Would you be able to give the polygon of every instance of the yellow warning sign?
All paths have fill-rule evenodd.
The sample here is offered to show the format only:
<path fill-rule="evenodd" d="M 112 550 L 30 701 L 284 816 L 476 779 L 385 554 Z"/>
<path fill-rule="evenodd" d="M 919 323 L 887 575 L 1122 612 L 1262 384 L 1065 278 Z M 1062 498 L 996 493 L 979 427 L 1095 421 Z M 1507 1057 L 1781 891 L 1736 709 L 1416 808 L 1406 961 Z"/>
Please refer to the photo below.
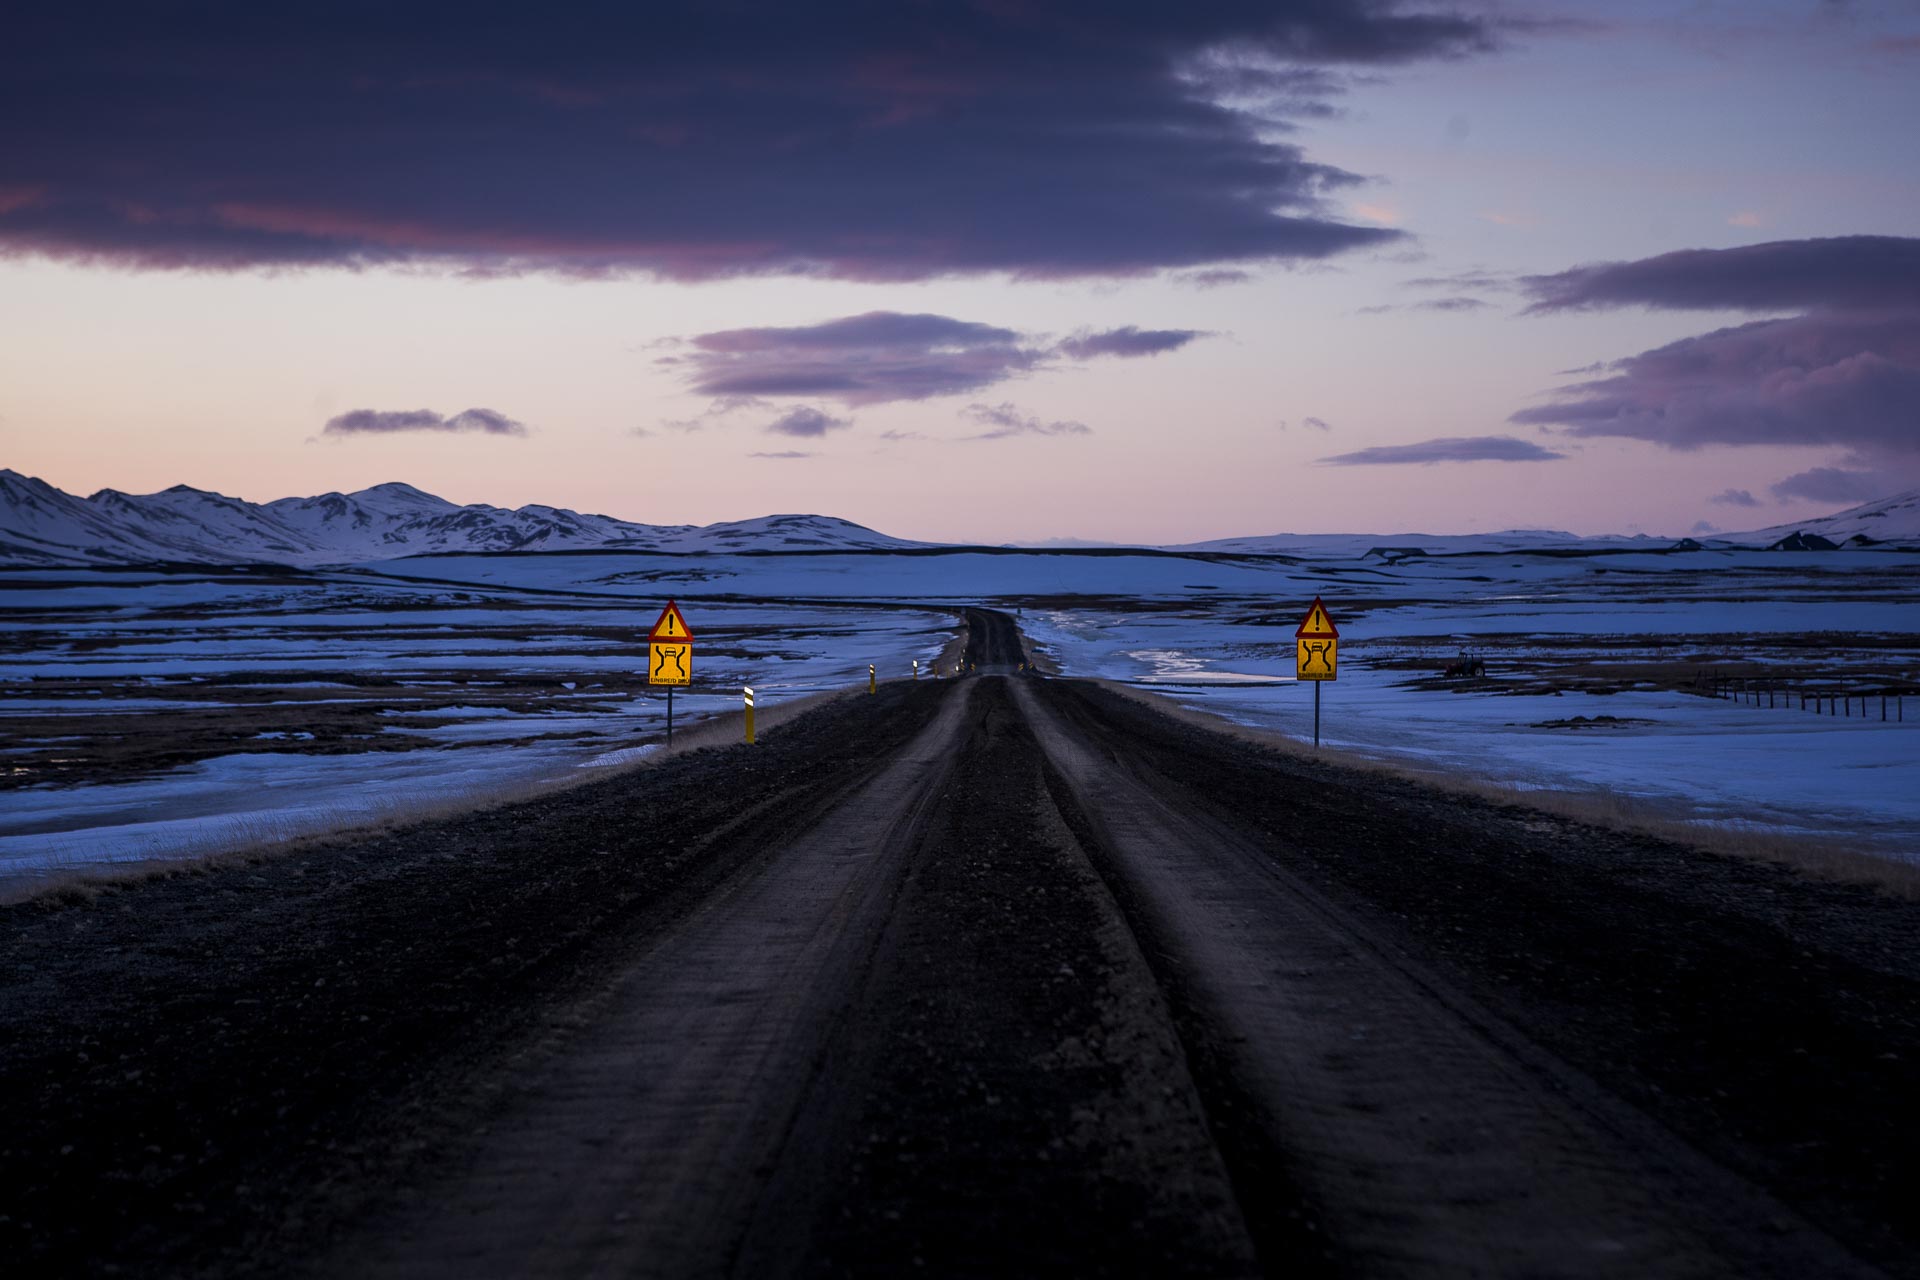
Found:
<path fill-rule="evenodd" d="M 661 642 L 657 640 L 649 644 L 649 683 L 653 685 L 685 686 L 690 684 L 692 657 L 692 645 L 688 643 Z"/>
<path fill-rule="evenodd" d="M 675 601 L 670 600 L 655 623 L 649 637 L 650 642 L 675 641 L 691 642 L 694 637 Z"/>
<path fill-rule="evenodd" d="M 1338 632 L 1322 600 L 1316 597 L 1300 627 L 1296 631 L 1297 651 L 1296 674 L 1298 680 L 1323 681 L 1337 679 L 1337 650 Z"/>
<path fill-rule="evenodd" d="M 1297 641 L 1297 679 L 1305 681 L 1337 680 L 1337 638 L 1319 638 L 1299 637 Z"/>
<path fill-rule="evenodd" d="M 1305 619 L 1296 632 L 1297 637 L 1330 638 L 1337 638 L 1338 633 L 1321 599 L 1316 596 Z"/>

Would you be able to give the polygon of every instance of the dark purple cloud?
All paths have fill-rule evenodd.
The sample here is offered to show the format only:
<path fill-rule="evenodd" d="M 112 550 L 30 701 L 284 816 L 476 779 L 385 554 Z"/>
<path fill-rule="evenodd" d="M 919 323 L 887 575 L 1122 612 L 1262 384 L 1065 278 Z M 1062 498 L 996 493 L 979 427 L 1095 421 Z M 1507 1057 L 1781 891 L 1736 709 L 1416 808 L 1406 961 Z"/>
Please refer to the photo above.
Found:
<path fill-rule="evenodd" d="M 707 333 L 693 338 L 686 353 L 659 358 L 661 363 L 683 370 L 693 391 L 712 396 L 796 396 L 833 398 L 851 406 L 917 399 L 976 390 L 1029 371 L 1047 357 L 1046 349 L 1028 344 L 1012 330 L 935 315 L 873 312 L 808 326 L 747 328 Z"/>
<path fill-rule="evenodd" d="M 1635 305 L 1663 309 L 1714 309 L 1760 311 L 1812 309 L 1912 309 L 1920 297 L 1920 239 L 1882 236 L 1849 236 L 1766 243 L 1719 250 L 1682 250 L 1642 260 L 1593 264 L 1552 275 L 1526 277 L 1521 284 L 1533 300 L 1529 313 Z"/>
<path fill-rule="evenodd" d="M 1429 464 L 1443 462 L 1504 461 L 1542 461 L 1560 459 L 1566 456 L 1531 442 L 1507 436 L 1439 438 L 1407 445 L 1377 446 L 1319 459 L 1322 464 L 1343 466 L 1366 465 Z"/>
<path fill-rule="evenodd" d="M 1873 472 L 1846 470 L 1830 467 L 1817 467 L 1788 477 L 1769 487 L 1773 497 L 1784 500 L 1805 500 L 1829 504 L 1865 502 L 1884 495 L 1891 488 L 1885 477 Z"/>
<path fill-rule="evenodd" d="M 1144 330 L 1133 324 L 1119 328 L 1095 332 L 1082 330 L 1058 344 L 1058 351 L 1069 358 L 1081 360 L 1104 356 L 1128 358 L 1156 355 L 1181 348 L 1201 336 L 1205 336 L 1203 331 L 1182 329 L 1160 330 Z"/>
<path fill-rule="evenodd" d="M 693 339 L 693 345 L 705 352 L 736 354 L 793 351 L 855 352 L 881 348 L 964 349 L 1014 344 L 1020 337 L 1017 331 L 928 313 L 913 314 L 875 311 L 806 326 L 745 328 L 707 333 Z"/>
<path fill-rule="evenodd" d="M 10 13 L 0 53 L 0 111 L 10 123 L 0 157 L 0 251 L 137 267 L 206 269 L 407 263 L 485 272 L 647 273 L 690 280 L 772 272 L 894 281 L 983 272 L 1064 278 L 1321 257 L 1397 239 L 1399 232 L 1339 222 L 1327 198 L 1357 179 L 1307 157 L 1274 123 L 1324 113 L 1327 97 L 1358 71 L 1491 49 L 1500 30 L 1486 19 L 1383 0 L 1053 0 L 935 6 L 871 0 L 805 6 L 768 0 L 611 6 L 219 0 L 187 6 L 108 0 L 89 6 L 30 5 Z"/>
<path fill-rule="evenodd" d="M 810 458 L 816 456 L 815 452 L 795 450 L 785 451 L 766 451 L 752 452 L 748 456 L 754 458 L 780 460 L 790 460 Z"/>
<path fill-rule="evenodd" d="M 851 426 L 850 419 L 831 417 L 821 410 L 811 406 L 797 406 L 766 425 L 765 429 L 768 433 L 807 438 L 819 438 L 831 431 Z"/>
<path fill-rule="evenodd" d="M 1216 268 L 1184 272 L 1175 277 L 1177 282 L 1202 290 L 1207 290 L 1250 282 L 1255 277 L 1245 270 L 1226 268 Z"/>
<path fill-rule="evenodd" d="M 428 410 L 392 411 L 357 409 L 340 414 L 328 420 L 323 429 L 322 435 L 389 434 L 411 432 L 474 432 L 493 435 L 526 436 L 529 429 L 522 423 L 494 410 L 485 408 L 470 408 L 450 417 Z"/>
<path fill-rule="evenodd" d="M 1912 472 L 1920 463 L 1920 238 L 1850 236 L 1770 243 L 1723 250 L 1686 250 L 1632 262 L 1607 263 L 1525 280 L 1534 312 L 1621 306 L 1761 311 L 1802 310 L 1802 314 L 1759 320 L 1688 338 L 1605 365 L 1597 377 L 1562 388 L 1552 403 L 1516 412 L 1514 422 L 1559 426 L 1576 435 L 1639 438 L 1682 450 L 1714 445 L 1807 445 L 1843 448 L 1853 460 L 1874 459 Z"/>
<path fill-rule="evenodd" d="M 1757 507 L 1762 504 L 1747 489 L 1729 488 L 1709 498 L 1709 503 L 1747 508 Z"/>
<path fill-rule="evenodd" d="M 1685 339 L 1613 363 L 1606 376 L 1562 388 L 1555 403 L 1523 409 L 1510 417 L 1516 423 L 1558 425 L 1574 435 L 1639 438 L 1684 451 L 1710 445 L 1830 445 L 1880 456 L 1920 456 L 1920 310 L 1901 312 L 1817 312 L 1779 320 L 1762 320 Z"/>
<path fill-rule="evenodd" d="M 1515 282 L 1510 274 L 1478 268 L 1473 268 L 1442 276 L 1430 276 L 1413 278 L 1403 282 L 1407 287 L 1439 289 L 1454 292 L 1465 290 L 1500 291 L 1511 289 Z"/>
<path fill-rule="evenodd" d="M 1314 416 L 1308 416 L 1302 419 L 1303 426 L 1323 432 L 1330 431 L 1331 427 L 1329 423 L 1322 419 Z"/>
<path fill-rule="evenodd" d="M 990 440 L 1026 436 L 1074 436 L 1091 434 L 1091 428 L 1080 422 L 1068 420 L 1046 421 L 1020 412 L 1010 403 L 1004 402 L 998 405 L 972 404 L 962 411 L 962 416 L 989 429 L 981 433 L 963 438 L 970 440 Z"/>
<path fill-rule="evenodd" d="M 1383 314 L 1404 310 L 1427 311 L 1445 313 L 1461 313 L 1485 309 L 1493 305 L 1487 301 L 1469 296 L 1459 295 L 1404 304 L 1377 304 L 1358 308 L 1358 314 Z"/>
<path fill-rule="evenodd" d="M 701 334 L 683 343 L 677 353 L 657 358 L 657 363 L 681 372 L 691 390 L 735 403 L 743 397 L 802 397 L 834 399 L 849 405 L 867 405 L 976 391 L 1067 359 L 1147 355 L 1176 349 L 1203 335 L 1193 330 L 1143 330 L 1136 326 L 1078 335 L 1052 345 L 1010 329 L 938 315 L 876 311 L 805 326 L 741 328 Z"/>

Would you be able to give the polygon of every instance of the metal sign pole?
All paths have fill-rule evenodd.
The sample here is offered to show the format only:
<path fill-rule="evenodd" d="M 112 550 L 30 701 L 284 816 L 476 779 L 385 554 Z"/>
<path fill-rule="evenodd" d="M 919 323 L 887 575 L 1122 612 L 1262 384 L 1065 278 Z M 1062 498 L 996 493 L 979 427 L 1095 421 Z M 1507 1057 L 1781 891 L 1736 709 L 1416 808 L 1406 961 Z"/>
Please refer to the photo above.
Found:
<path fill-rule="evenodd" d="M 674 686 L 668 685 L 666 739 L 666 745 L 670 748 L 672 740 L 674 714 L 673 710 L 674 698 Z"/>
<path fill-rule="evenodd" d="M 1339 633 L 1321 598 L 1316 596 L 1304 620 L 1296 631 L 1296 679 L 1314 681 L 1313 743 L 1316 750 L 1320 747 L 1321 683 L 1337 679 L 1337 648 Z"/>

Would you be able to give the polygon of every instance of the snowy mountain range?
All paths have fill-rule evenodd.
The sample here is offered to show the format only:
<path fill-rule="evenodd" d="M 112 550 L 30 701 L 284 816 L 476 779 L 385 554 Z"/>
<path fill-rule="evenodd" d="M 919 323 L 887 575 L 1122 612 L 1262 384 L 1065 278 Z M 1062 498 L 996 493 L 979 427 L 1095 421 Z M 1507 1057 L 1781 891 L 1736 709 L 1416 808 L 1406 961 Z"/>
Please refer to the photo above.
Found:
<path fill-rule="evenodd" d="M 1840 545 L 1857 538 L 1903 545 L 1920 545 L 1920 490 L 1914 490 L 1859 505 L 1825 517 L 1775 526 L 1745 534 L 1714 536 L 1714 540 L 1768 545 L 1797 533 L 1815 535 Z"/>
<path fill-rule="evenodd" d="M 656 526 L 535 504 L 511 510 L 481 504 L 457 505 L 402 483 L 386 483 L 352 493 L 289 498 L 258 504 L 182 485 L 149 495 L 131 495 L 108 488 L 82 499 L 35 478 L 0 468 L 0 564 L 33 565 L 175 561 L 230 563 L 267 562 L 305 566 L 373 561 L 427 553 L 609 549 L 665 552 L 888 549 L 924 545 L 884 535 L 849 521 L 818 515 L 777 515 L 705 526 Z"/>
<path fill-rule="evenodd" d="M 175 561 L 225 563 L 264 562 L 305 566 L 364 562 L 431 553 L 584 550 L 693 552 L 896 550 L 936 545 L 895 538 L 832 516 L 785 514 L 705 526 L 645 524 L 536 504 L 509 509 L 480 504 L 458 505 L 399 482 L 356 491 L 254 503 L 182 485 L 149 495 L 130 495 L 109 488 L 82 499 L 37 479 L 0 468 L 0 564 L 31 566 Z M 1665 549 L 1674 540 L 1641 536 L 1587 538 L 1548 529 L 1465 535 L 1281 534 L 1216 540 L 1165 549 L 1219 553 L 1359 556 L 1375 548 L 1418 548 L 1424 552 Z M 1769 546 L 1797 533 L 1839 544 L 1856 539 L 1920 548 L 1920 489 L 1813 519 L 1750 532 L 1703 537 L 1706 545 Z"/>
<path fill-rule="evenodd" d="M 1582 536 L 1556 530 L 1510 530 L 1477 534 L 1444 535 L 1422 534 L 1363 535 L 1347 534 L 1282 534 L 1214 540 L 1168 549 L 1222 553 L 1312 555 L 1362 555 L 1377 548 L 1388 551 L 1415 547 L 1428 554 L 1475 552 L 1539 551 L 1552 549 L 1607 550 L 1659 550 L 1675 546 L 1676 538 L 1641 535 Z M 1912 490 L 1828 515 L 1746 532 L 1702 534 L 1692 540 L 1706 547 L 1768 547 L 1797 535 L 1810 535 L 1838 546 L 1883 543 L 1920 549 L 1920 490 Z"/>

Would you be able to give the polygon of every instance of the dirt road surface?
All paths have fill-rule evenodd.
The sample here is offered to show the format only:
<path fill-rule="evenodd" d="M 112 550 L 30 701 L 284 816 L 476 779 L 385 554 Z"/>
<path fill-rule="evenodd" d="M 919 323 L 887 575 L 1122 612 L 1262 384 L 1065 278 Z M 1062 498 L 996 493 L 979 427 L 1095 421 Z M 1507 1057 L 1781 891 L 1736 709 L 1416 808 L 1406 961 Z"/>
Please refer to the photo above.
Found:
<path fill-rule="evenodd" d="M 969 675 L 852 694 L 747 746 L 695 752 L 561 795 L 277 857 L 0 909 L 0 1258 L 8 1275 L 622 1276 L 1920 1276 L 1909 1169 L 1920 1135 L 1920 905 L 1248 745 L 1095 686 L 1031 674 L 1011 617 L 980 609 L 969 617 Z"/>

